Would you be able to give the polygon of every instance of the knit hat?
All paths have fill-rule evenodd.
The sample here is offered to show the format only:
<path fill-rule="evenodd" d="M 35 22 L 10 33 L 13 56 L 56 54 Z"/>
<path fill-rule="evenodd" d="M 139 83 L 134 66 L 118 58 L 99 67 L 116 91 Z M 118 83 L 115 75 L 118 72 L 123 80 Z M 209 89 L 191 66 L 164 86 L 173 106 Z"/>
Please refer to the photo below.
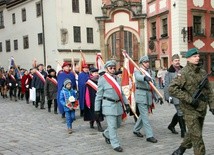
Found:
<path fill-rule="evenodd" d="M 186 54 L 185 57 L 188 58 L 196 54 L 199 54 L 199 52 L 197 48 L 191 48 L 193 49 L 189 49 Z"/>
<path fill-rule="evenodd" d="M 72 83 L 70 79 L 69 80 L 68 78 L 64 80 L 64 85 L 65 87 L 68 83 Z"/>
<path fill-rule="evenodd" d="M 178 54 L 174 54 L 172 57 L 172 60 L 176 59 L 180 59 L 180 58 Z"/>
<path fill-rule="evenodd" d="M 142 56 L 139 61 L 139 64 L 142 64 L 144 62 L 148 62 L 149 60 L 148 56 Z"/>

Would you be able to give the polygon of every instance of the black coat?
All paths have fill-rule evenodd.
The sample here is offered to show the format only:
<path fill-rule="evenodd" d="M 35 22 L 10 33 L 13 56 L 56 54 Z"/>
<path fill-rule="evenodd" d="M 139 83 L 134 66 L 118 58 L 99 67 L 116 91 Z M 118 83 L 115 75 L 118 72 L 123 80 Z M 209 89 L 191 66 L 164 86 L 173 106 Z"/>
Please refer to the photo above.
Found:
<path fill-rule="evenodd" d="M 89 91 L 90 99 L 91 107 L 89 108 L 87 107 L 86 102 L 84 102 L 85 106 L 84 104 L 84 121 L 94 121 L 98 120 L 99 121 L 103 121 L 104 119 L 102 114 L 99 115 L 101 116 L 96 116 L 94 112 L 95 104 L 94 105 L 95 101 L 96 93 L 97 91 L 93 89 L 90 85 L 86 84 L 86 89 L 90 90 Z M 95 80 L 91 78 L 90 80 L 92 80 L 97 86 L 97 80 Z"/>

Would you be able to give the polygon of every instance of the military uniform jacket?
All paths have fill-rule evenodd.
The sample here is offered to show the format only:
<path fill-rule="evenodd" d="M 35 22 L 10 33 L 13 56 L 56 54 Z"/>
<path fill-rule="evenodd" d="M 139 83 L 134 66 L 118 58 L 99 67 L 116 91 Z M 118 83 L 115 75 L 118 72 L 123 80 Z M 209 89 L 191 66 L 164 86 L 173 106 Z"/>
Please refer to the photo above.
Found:
<path fill-rule="evenodd" d="M 199 105 L 197 109 L 193 108 L 191 104 L 192 100 L 193 100 L 192 97 L 193 93 L 197 90 L 198 86 L 206 74 L 206 71 L 197 66 L 192 64 L 188 62 L 187 64 L 172 81 L 169 86 L 169 94 L 177 98 L 181 101 L 180 106 L 185 115 L 190 115 L 205 116 L 206 114 L 207 108 L 207 104 L 209 104 L 210 108 L 214 109 L 214 97 L 212 89 L 209 82 L 203 90 L 202 93 L 206 98 L 205 101 L 199 100 Z"/>
<path fill-rule="evenodd" d="M 169 85 L 174 78 L 176 77 L 178 72 L 177 73 L 175 69 L 172 64 L 167 71 L 165 75 L 165 83 L 164 92 L 164 96 L 165 100 L 169 100 L 169 97 L 172 97 L 172 104 L 177 105 L 180 103 L 179 99 L 178 99 L 174 97 L 169 95 L 169 93 L 168 89 Z M 181 65 L 180 68 L 183 68 Z"/>
<path fill-rule="evenodd" d="M 113 87 L 109 84 L 103 76 L 101 76 L 98 81 L 98 89 L 96 94 L 95 103 L 95 111 L 100 111 L 102 105 L 102 114 L 107 115 L 111 115 L 118 116 L 123 114 L 123 110 L 121 101 L 117 102 L 113 102 L 102 98 L 109 98 L 116 101 L 120 100 L 120 99 Z M 128 102 L 125 96 L 122 91 L 122 96 L 125 103 L 126 104 L 128 104 Z M 116 79 L 116 76 L 115 77 Z"/>
<path fill-rule="evenodd" d="M 151 88 L 148 82 L 144 80 L 145 75 L 143 75 L 140 71 L 136 70 L 134 73 L 135 78 L 136 80 L 136 84 L 135 99 L 136 103 L 151 105 L 153 101 L 153 99 L 157 99 L 157 94 L 153 91 L 151 91 Z M 153 83 L 155 84 L 153 85 L 156 85 L 155 80 L 155 72 L 150 70 L 150 68 L 147 72 L 151 75 Z"/>

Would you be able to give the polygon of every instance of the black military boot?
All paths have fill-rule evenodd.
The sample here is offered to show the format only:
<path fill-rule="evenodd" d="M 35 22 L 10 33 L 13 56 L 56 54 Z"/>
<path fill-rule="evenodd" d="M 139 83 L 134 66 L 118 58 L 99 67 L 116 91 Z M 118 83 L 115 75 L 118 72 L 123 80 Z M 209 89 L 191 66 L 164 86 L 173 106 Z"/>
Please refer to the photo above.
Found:
<path fill-rule="evenodd" d="M 172 153 L 172 155 L 183 155 L 186 149 L 186 148 L 180 146 L 179 148 Z"/>
<path fill-rule="evenodd" d="M 177 112 L 173 117 L 171 122 L 168 127 L 169 130 L 174 134 L 178 134 L 178 133 L 175 129 L 175 127 L 178 122 L 178 119 Z"/>
<path fill-rule="evenodd" d="M 181 138 L 184 138 L 186 133 L 186 129 L 185 120 L 184 121 L 183 116 L 179 116 L 179 123 L 181 131 Z"/>
<path fill-rule="evenodd" d="M 96 121 L 98 129 L 99 132 L 103 132 L 104 131 L 101 125 L 100 121 Z"/>
<path fill-rule="evenodd" d="M 94 121 L 90 121 L 90 128 L 94 128 Z"/>

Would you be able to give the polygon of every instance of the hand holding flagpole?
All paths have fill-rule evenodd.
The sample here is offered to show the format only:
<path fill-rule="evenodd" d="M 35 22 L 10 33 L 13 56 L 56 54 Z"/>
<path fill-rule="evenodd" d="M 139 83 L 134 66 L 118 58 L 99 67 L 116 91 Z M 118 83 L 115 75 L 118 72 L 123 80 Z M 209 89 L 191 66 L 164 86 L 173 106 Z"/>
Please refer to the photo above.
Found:
<path fill-rule="evenodd" d="M 129 56 L 126 52 L 125 50 L 122 50 L 124 56 L 128 58 L 133 65 L 144 75 L 147 75 L 148 76 L 146 71 L 142 68 L 139 67 Z M 162 95 L 150 80 L 149 83 L 149 84 L 155 91 L 162 99 L 163 101 L 163 96 Z"/>

